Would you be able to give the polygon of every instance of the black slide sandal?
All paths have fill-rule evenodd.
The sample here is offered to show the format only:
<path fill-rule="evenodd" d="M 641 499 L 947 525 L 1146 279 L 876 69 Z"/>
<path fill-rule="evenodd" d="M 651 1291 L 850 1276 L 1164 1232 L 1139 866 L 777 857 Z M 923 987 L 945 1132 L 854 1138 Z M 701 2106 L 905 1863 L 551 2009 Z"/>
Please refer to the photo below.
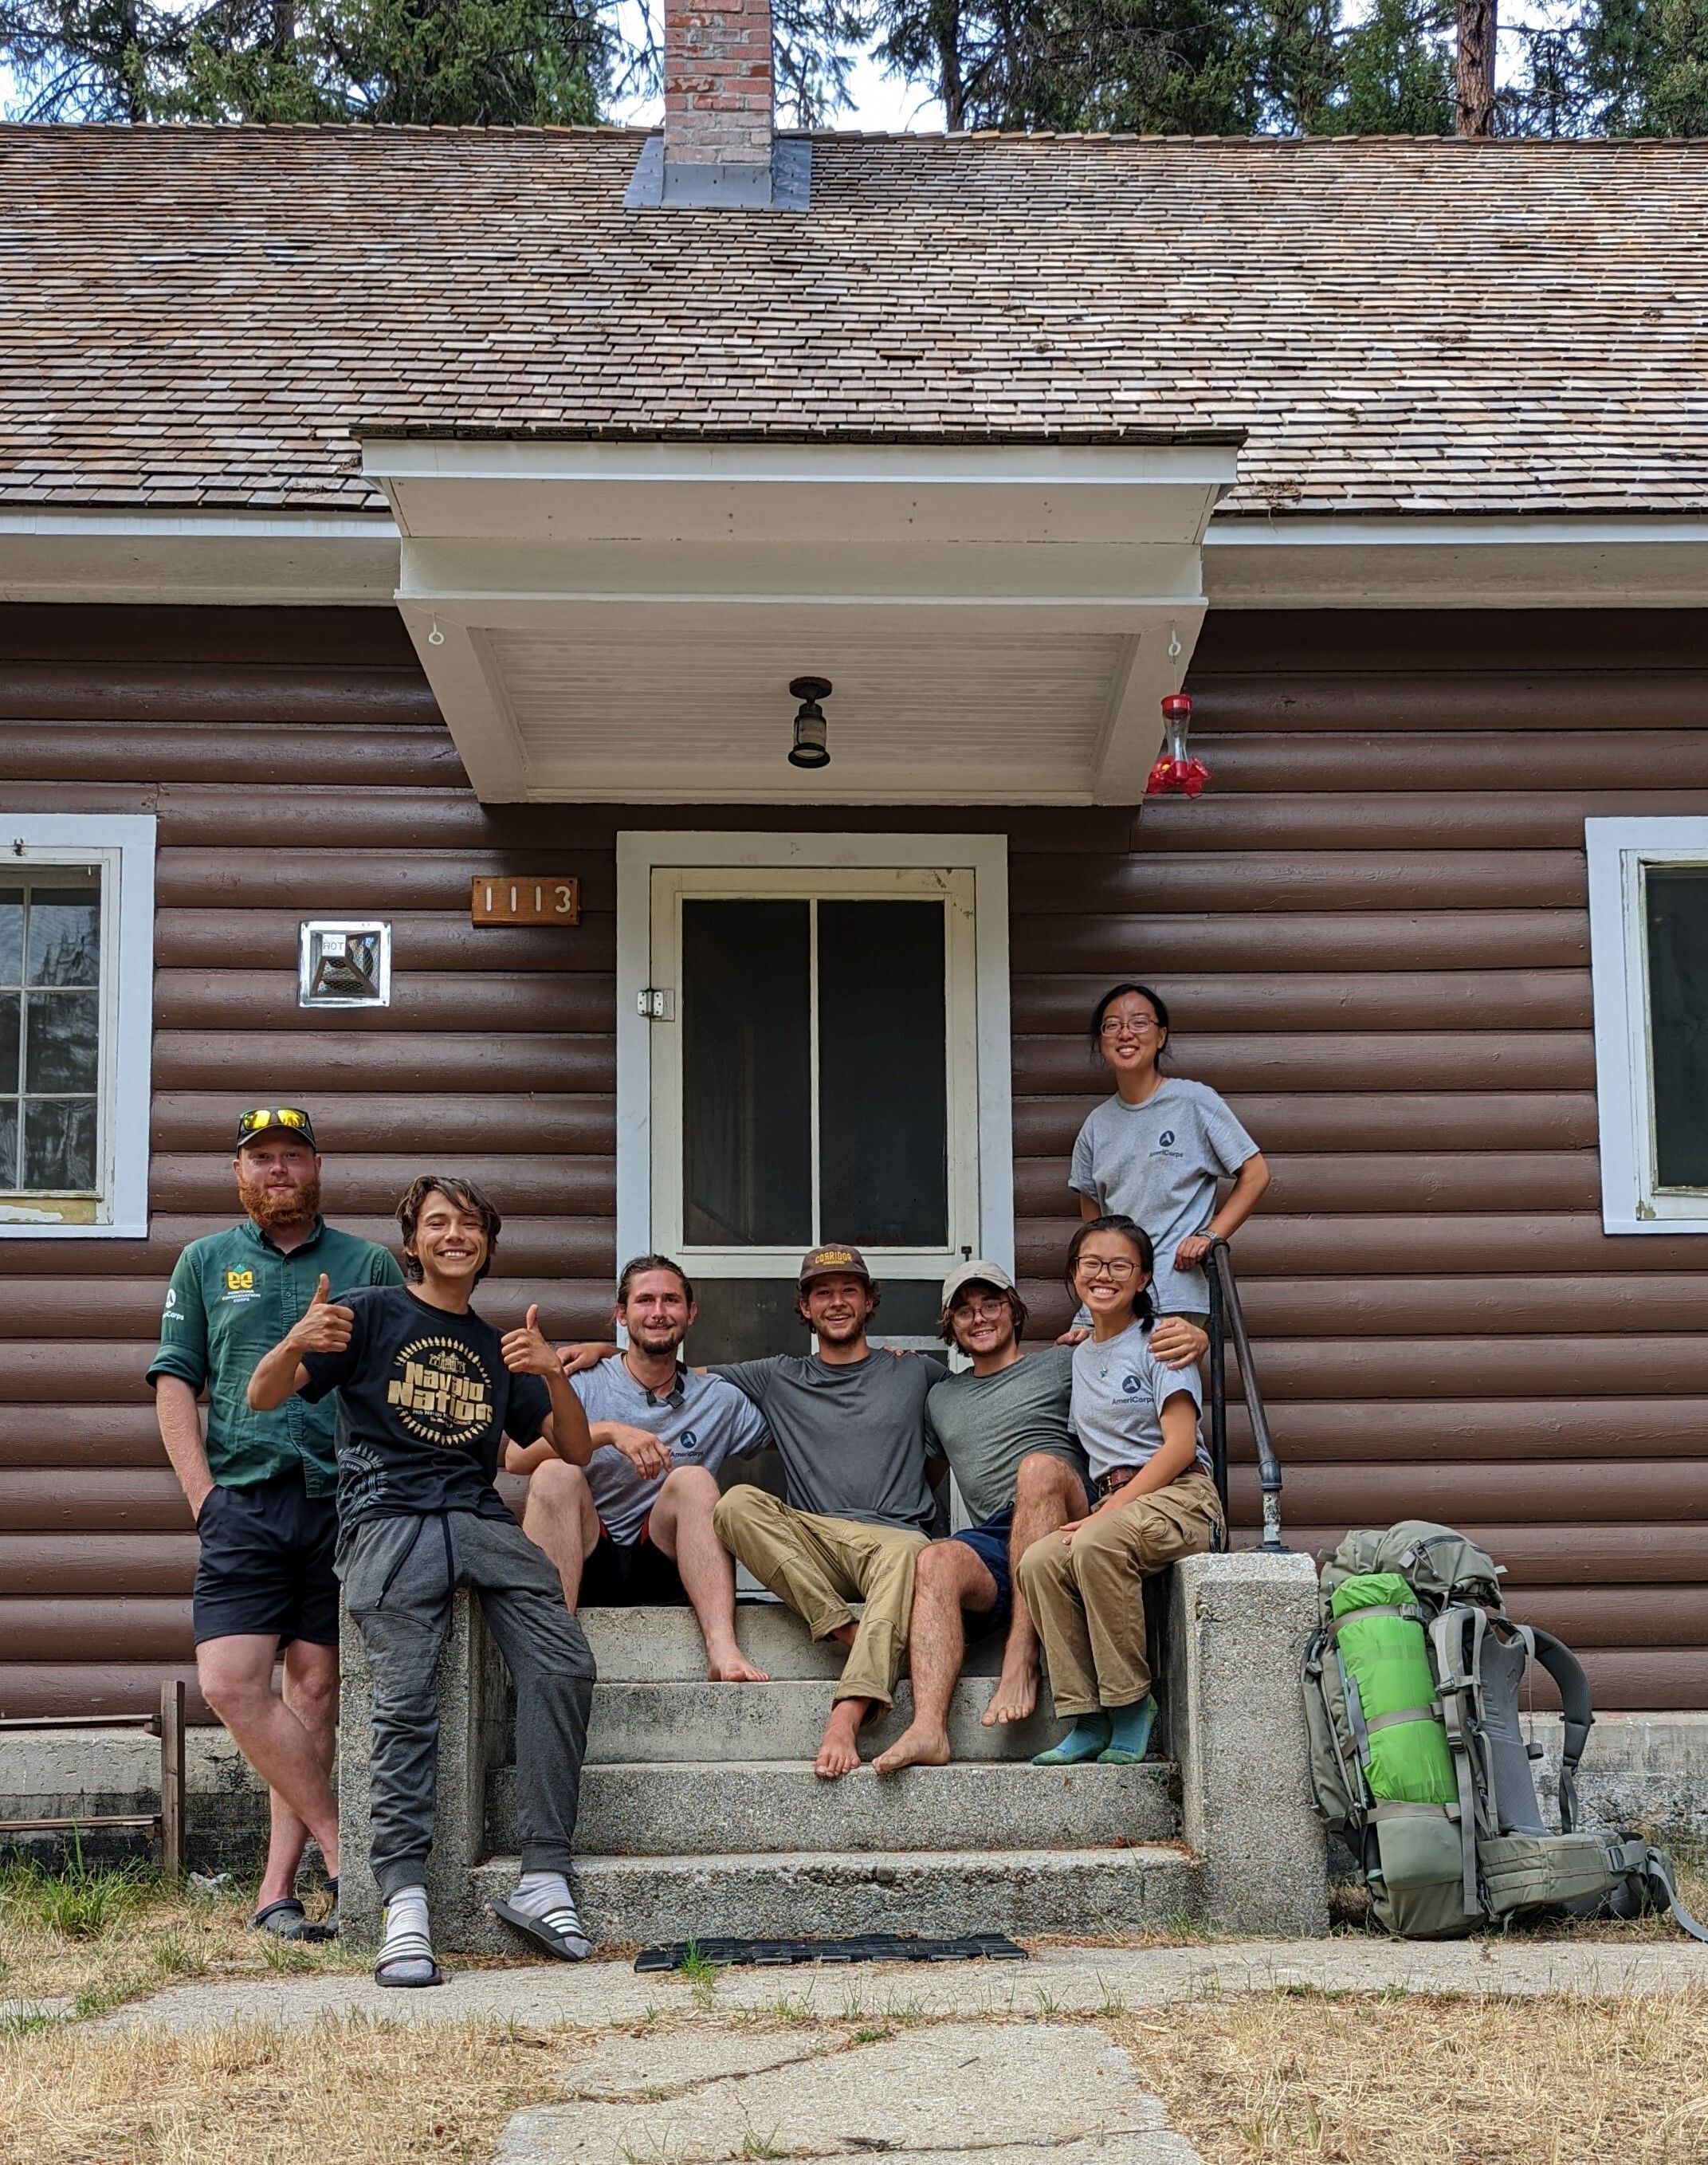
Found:
<path fill-rule="evenodd" d="M 425 1935 L 413 1933 L 401 1936 L 398 1940 L 382 1949 L 374 1965 L 373 1976 L 376 1985 L 397 1989 L 428 1989 L 443 1984 L 446 1980 L 433 1954 L 431 1945 Z M 395 1966 L 426 1961 L 431 1967 L 431 1975 L 417 1978 L 405 1978 L 388 1973 Z"/>
<path fill-rule="evenodd" d="M 533 1916 L 503 1901 L 494 1899 L 488 1904 L 493 1914 L 557 1959 L 573 1962 L 585 1959 L 591 1952 L 591 1944 L 581 1927 L 581 1921 L 574 1909 L 553 1910 L 544 1916 Z"/>

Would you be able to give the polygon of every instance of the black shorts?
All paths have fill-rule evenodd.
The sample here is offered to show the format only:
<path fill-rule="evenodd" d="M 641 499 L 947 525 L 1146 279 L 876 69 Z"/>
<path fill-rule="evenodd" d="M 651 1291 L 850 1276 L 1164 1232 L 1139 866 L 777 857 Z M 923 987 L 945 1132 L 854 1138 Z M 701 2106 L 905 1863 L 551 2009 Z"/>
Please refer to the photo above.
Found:
<path fill-rule="evenodd" d="M 577 1606 L 686 1606 L 687 1599 L 674 1561 L 652 1543 L 644 1530 L 636 1542 L 615 1543 L 602 1527 L 598 1541 L 584 1565 Z"/>
<path fill-rule="evenodd" d="M 338 1525 L 333 1496 L 309 1497 L 301 1475 L 293 1473 L 244 1488 L 215 1487 L 203 1503 L 197 1527 L 202 1546 L 192 1602 L 195 1643 L 238 1635 L 274 1636 L 282 1645 L 297 1640 L 324 1646 L 339 1643 L 339 1590 L 333 1567 Z"/>

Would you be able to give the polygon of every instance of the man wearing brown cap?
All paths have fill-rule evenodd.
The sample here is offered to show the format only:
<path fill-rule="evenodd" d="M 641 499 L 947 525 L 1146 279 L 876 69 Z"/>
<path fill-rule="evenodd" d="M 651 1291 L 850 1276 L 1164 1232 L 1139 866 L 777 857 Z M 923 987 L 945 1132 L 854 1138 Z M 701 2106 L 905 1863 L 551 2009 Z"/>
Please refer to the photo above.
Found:
<path fill-rule="evenodd" d="M 321 1161 L 310 1116 L 298 1107 L 269 1105 L 246 1111 L 238 1121 L 233 1169 L 244 1217 L 238 1225 L 192 1242 L 179 1257 L 165 1302 L 160 1346 L 149 1371 L 162 1439 L 195 1522 L 201 1545 L 192 1609 L 199 1681 L 206 1700 L 270 1790 L 271 1836 L 254 1923 L 280 1936 L 318 1936 L 294 1890 L 305 1841 L 312 1832 L 335 1884 L 338 1865 L 336 1810 L 329 1781 L 337 1723 L 339 1596 L 332 1567 L 335 1541 L 334 1412 L 297 1399 L 265 1414 L 251 1410 L 245 1394 L 255 1365 L 302 1317 L 318 1294 L 403 1282 L 398 1264 L 383 1247 L 327 1225 L 319 1214 Z M 283 1649 L 282 1692 L 274 1691 L 274 1668 Z M 197 1399 L 207 1391 L 206 1430 Z"/>
<path fill-rule="evenodd" d="M 796 1310 L 817 1336 L 817 1351 L 714 1367 L 762 1412 L 786 1469 L 786 1502 L 751 1484 L 731 1488 L 717 1503 L 713 1524 L 723 1545 L 806 1622 L 814 1639 L 836 1639 L 849 1652 L 814 1765 L 820 1777 L 833 1780 L 859 1767 L 858 1731 L 869 1714 L 891 1703 L 907 1639 L 917 1557 L 927 1543 L 935 1507 L 933 1488 L 945 1469 L 925 1410 L 928 1392 L 948 1373 L 943 1363 L 917 1355 L 876 1357 L 865 1334 L 880 1295 L 858 1249 L 833 1243 L 810 1251 L 802 1261 Z M 858 1624 L 849 1604 L 865 1603 Z"/>

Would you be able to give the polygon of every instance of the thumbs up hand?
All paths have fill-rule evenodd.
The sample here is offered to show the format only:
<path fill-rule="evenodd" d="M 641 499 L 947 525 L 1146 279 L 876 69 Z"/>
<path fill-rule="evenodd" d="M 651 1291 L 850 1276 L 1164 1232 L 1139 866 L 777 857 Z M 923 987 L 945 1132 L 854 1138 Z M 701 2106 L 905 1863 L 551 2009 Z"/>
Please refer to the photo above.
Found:
<path fill-rule="evenodd" d="M 539 1304 L 530 1304 L 523 1326 L 505 1334 L 500 1347 L 506 1367 L 512 1372 L 549 1377 L 560 1373 L 560 1362 L 539 1327 Z"/>
<path fill-rule="evenodd" d="M 355 1318 L 353 1309 L 331 1301 L 329 1277 L 322 1272 L 307 1308 L 288 1335 L 287 1341 L 298 1355 L 342 1351 L 349 1346 Z"/>

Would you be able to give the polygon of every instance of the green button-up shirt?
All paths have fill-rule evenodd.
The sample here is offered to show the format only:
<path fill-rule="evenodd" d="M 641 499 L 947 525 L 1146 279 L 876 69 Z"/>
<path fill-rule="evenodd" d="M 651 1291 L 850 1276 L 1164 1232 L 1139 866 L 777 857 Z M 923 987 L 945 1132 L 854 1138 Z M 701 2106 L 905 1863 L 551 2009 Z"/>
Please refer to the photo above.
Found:
<path fill-rule="evenodd" d="M 313 1406 L 294 1396 L 272 1412 L 255 1413 L 246 1403 L 247 1384 L 259 1360 L 284 1337 L 308 1307 L 323 1272 L 329 1277 L 333 1296 L 355 1287 L 402 1283 L 400 1267 L 385 1248 L 317 1222 L 311 1239 L 286 1255 L 250 1219 L 193 1242 L 183 1251 L 174 1271 L 163 1312 L 160 1348 L 147 1374 L 150 1383 L 167 1374 L 208 1393 L 206 1446 L 210 1472 L 218 1485 L 243 1488 L 301 1469 L 309 1494 L 331 1493 L 335 1488 L 334 1395 Z"/>

